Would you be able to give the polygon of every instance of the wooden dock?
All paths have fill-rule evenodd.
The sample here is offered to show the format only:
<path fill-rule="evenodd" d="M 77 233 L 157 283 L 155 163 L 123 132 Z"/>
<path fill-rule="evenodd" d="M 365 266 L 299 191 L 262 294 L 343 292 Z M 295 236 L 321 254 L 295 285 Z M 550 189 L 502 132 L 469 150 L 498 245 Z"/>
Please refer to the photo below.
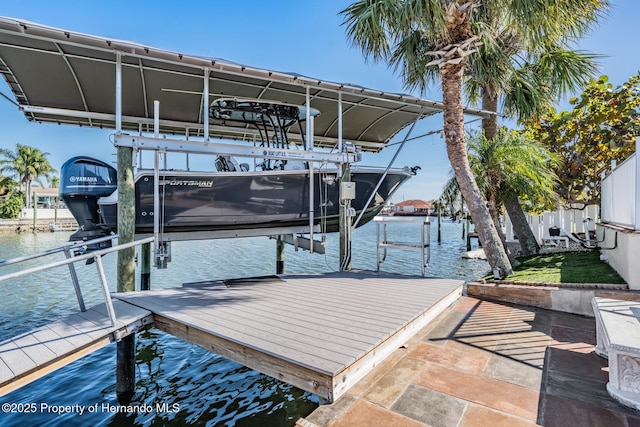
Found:
<path fill-rule="evenodd" d="M 320 396 L 328 401 L 334 401 L 460 296 L 463 284 L 462 280 L 438 279 L 367 272 L 349 272 L 314 275 L 289 275 L 184 284 L 182 288 L 114 294 L 118 320 L 118 333 L 125 335 L 153 322 L 155 327 L 266 374 Z M 115 339 L 114 328 L 103 327 L 110 323 L 103 305 L 7 341 L 0 343 L 0 396 Z"/>
<path fill-rule="evenodd" d="M 0 342 L 0 397 L 100 348 L 118 339 L 135 332 L 153 321 L 151 312 L 120 301 L 114 301 L 114 307 L 118 321 L 116 326 L 112 328 L 105 304 L 99 305 L 59 320 L 13 338 Z"/>
<path fill-rule="evenodd" d="M 119 299 L 153 312 L 156 327 L 166 332 L 192 342 L 244 365 L 332 401 L 336 399 L 461 295 L 463 280 L 427 279 L 415 276 L 404 276 L 366 272 L 349 272 L 317 275 L 285 276 L 185 284 L 182 289 L 159 290 L 118 295 Z"/>

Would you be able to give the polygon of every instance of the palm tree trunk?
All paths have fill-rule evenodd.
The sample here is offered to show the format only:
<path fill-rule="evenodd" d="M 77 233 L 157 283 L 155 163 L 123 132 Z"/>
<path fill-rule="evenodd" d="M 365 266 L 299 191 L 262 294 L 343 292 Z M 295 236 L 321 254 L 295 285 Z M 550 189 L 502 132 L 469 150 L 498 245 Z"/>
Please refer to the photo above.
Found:
<path fill-rule="evenodd" d="M 514 230 L 517 236 L 524 256 L 534 255 L 538 253 L 540 248 L 522 209 L 518 198 L 514 191 L 507 187 L 502 193 L 502 200 L 513 225 Z"/>
<path fill-rule="evenodd" d="M 482 118 L 482 128 L 484 135 L 487 140 L 493 139 L 497 133 L 498 127 L 497 118 L 497 114 Z M 497 97 L 492 89 L 482 86 L 482 109 L 493 112 L 497 112 Z M 497 200 L 494 196 L 493 200 L 489 200 L 489 209 L 492 215 L 492 219 L 505 248 L 506 250 L 506 238 L 501 228 L 498 212 Z M 499 188 L 494 188 L 493 191 L 497 192 Z"/>
<path fill-rule="evenodd" d="M 497 133 L 498 127 L 497 118 L 497 114 L 482 118 L 482 128 L 484 135 L 487 140 L 493 139 Z M 494 91 L 484 86 L 482 88 L 482 109 L 488 111 L 497 112 L 497 97 Z M 498 209 L 496 196 L 488 199 L 489 205 L 489 210 L 501 240 L 506 250 L 506 237 L 502 231 L 499 218 Z M 498 191 L 498 188 L 493 188 L 494 193 Z"/>
<path fill-rule="evenodd" d="M 30 208 L 31 206 L 31 181 L 27 181 L 26 184 L 26 195 L 25 206 L 26 208 Z"/>
<path fill-rule="evenodd" d="M 501 199 L 506 208 L 519 240 L 523 254 L 526 256 L 538 253 L 539 246 L 530 228 L 516 194 L 509 188 L 503 188 Z M 497 97 L 491 89 L 482 87 L 482 108 L 488 111 L 497 112 Z M 497 133 L 498 128 L 497 121 L 497 115 L 493 115 L 487 118 L 483 118 L 482 125 L 484 136 L 488 139 L 494 138 Z M 499 222 L 497 222 L 497 216 L 494 216 L 494 222 L 498 230 L 504 245 L 506 246 L 506 239 L 499 226 Z M 514 260 L 510 257 L 512 264 Z"/>
<path fill-rule="evenodd" d="M 487 206 L 499 237 L 506 251 L 506 237 L 502 230 L 496 201 L 494 200 L 487 200 Z"/>
<path fill-rule="evenodd" d="M 444 111 L 444 129 L 447 153 L 458 183 L 471 215 L 489 263 L 492 269 L 500 268 L 502 275 L 511 275 L 513 271 L 486 204 L 481 194 L 471 170 L 468 159 L 464 127 L 464 121 L 462 103 L 462 78 L 463 64 L 448 65 L 441 68 Z"/>
<path fill-rule="evenodd" d="M 482 118 L 482 127 L 484 135 L 487 140 L 491 140 L 497 133 L 498 127 L 498 119 L 497 114 Z M 482 87 L 482 109 L 488 111 L 497 112 L 498 101 L 494 91 L 486 87 Z"/>

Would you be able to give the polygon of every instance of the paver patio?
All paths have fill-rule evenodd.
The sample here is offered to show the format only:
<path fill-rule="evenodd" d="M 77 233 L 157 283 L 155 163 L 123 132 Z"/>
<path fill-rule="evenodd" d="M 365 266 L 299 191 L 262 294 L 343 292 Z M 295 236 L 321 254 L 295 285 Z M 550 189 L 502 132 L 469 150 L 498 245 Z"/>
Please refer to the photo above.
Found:
<path fill-rule="evenodd" d="M 595 354 L 595 319 L 546 310 L 463 297 L 458 302 L 430 324 L 334 404 L 321 406 L 299 424 L 324 427 L 389 426 L 534 426 L 640 426 L 640 413 L 616 403 L 606 392 L 608 377 L 607 361 Z"/>

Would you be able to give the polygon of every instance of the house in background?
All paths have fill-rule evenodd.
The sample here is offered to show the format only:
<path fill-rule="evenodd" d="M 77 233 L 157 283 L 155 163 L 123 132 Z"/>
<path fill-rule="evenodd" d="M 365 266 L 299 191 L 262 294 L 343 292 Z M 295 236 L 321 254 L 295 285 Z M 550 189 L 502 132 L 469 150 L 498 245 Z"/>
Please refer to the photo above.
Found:
<path fill-rule="evenodd" d="M 433 203 L 421 200 L 408 200 L 401 202 L 394 204 L 394 215 L 407 215 L 426 216 L 430 215 L 433 210 Z"/>
<path fill-rule="evenodd" d="M 32 198 L 35 193 L 37 201 L 36 202 L 38 207 L 47 208 L 65 208 L 64 203 L 61 201 L 59 193 L 59 188 L 53 188 L 32 186 Z"/>

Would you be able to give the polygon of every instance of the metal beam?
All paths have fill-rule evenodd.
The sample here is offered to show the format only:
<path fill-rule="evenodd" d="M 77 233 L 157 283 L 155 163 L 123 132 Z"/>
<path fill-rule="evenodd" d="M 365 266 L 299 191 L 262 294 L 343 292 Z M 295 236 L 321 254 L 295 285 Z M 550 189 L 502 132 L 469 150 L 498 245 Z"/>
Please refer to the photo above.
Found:
<path fill-rule="evenodd" d="M 334 163 L 350 163 L 359 161 L 361 157 L 360 153 L 329 153 L 317 151 L 289 149 L 270 149 L 245 145 L 187 140 L 180 140 L 165 138 L 158 138 L 142 136 L 121 135 L 115 134 L 113 144 L 117 147 L 128 147 L 140 150 L 155 150 L 171 152 L 218 155 L 230 155 L 253 158 L 264 158 L 311 161 Z"/>
<path fill-rule="evenodd" d="M 208 231 L 182 232 L 165 232 L 162 236 L 162 241 L 184 241 L 201 240 L 224 239 L 251 237 L 274 236 L 292 234 L 304 234 L 309 233 L 309 227 L 306 225 L 304 226 L 266 228 L 243 229 Z M 147 233 L 140 233 L 135 236 L 141 238 L 151 237 L 154 235 Z M 318 233 L 321 227 L 314 225 L 313 230 Z"/>
<path fill-rule="evenodd" d="M 24 113 L 43 114 L 65 117 L 75 117 L 79 119 L 108 121 L 115 122 L 116 114 L 90 112 L 29 105 L 20 105 L 19 107 Z M 259 133 L 256 129 L 244 128 L 237 128 L 217 125 L 215 126 L 210 126 L 210 130 L 223 135 L 236 134 L 245 136 L 239 140 L 250 140 L 245 137 L 258 137 Z M 171 120 L 160 120 L 160 124 L 161 128 L 189 129 L 196 131 L 203 131 L 203 125 Z M 143 118 L 131 116 L 122 116 L 123 123 L 133 125 L 135 124 L 136 131 L 140 124 L 153 126 L 153 118 Z M 338 143 L 337 138 L 328 137 L 314 136 L 314 141 L 326 147 L 335 147 Z M 354 141 L 355 144 L 364 148 L 377 151 L 383 149 L 386 145 L 385 143 Z M 289 141 L 301 142 L 302 138 L 299 134 L 293 133 L 289 135 Z M 74 122 L 68 121 L 69 125 Z"/>

